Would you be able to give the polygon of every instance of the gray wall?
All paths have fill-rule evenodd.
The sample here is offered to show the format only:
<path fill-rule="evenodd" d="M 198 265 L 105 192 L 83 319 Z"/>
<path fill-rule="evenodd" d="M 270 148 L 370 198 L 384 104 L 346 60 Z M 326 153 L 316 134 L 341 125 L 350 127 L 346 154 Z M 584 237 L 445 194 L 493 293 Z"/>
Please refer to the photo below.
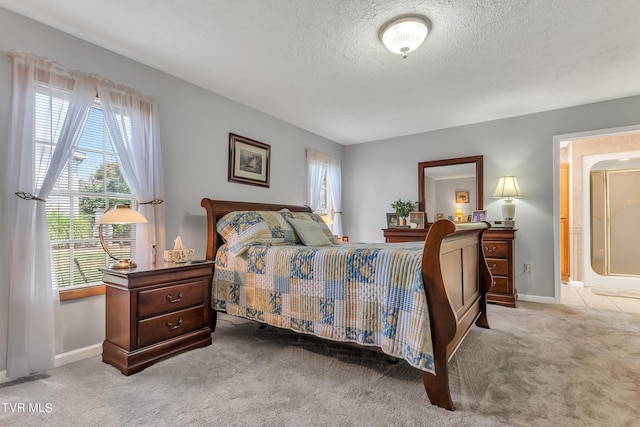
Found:
<path fill-rule="evenodd" d="M 345 218 L 344 232 L 354 241 L 380 242 L 384 240 L 381 229 L 385 227 L 385 212 L 389 212 L 390 204 L 394 199 L 417 199 L 417 162 L 475 155 L 484 155 L 484 205 L 489 220 L 501 219 L 501 200 L 490 198 L 501 175 L 516 175 L 525 198 L 515 200 L 517 232 L 516 247 L 516 275 L 522 272 L 524 263 L 532 264 L 531 281 L 525 275 L 515 279 L 519 294 L 550 299 L 554 296 L 554 253 L 556 249 L 554 242 L 554 136 L 640 124 L 640 96 L 622 99 L 423 133 L 345 147 L 343 162 L 343 207 Z"/>
<path fill-rule="evenodd" d="M 305 147 L 311 147 L 341 157 L 343 150 L 342 146 L 267 115 L 78 39 L 0 8 L 0 52 L 13 48 L 42 55 L 68 68 L 97 73 L 112 81 L 140 89 L 143 93 L 158 96 L 160 101 L 160 120 L 163 156 L 167 241 L 169 245 L 180 234 L 185 245 L 196 249 L 196 257 L 204 257 L 206 238 L 205 210 L 199 206 L 201 198 L 207 196 L 224 199 L 282 202 L 297 204 L 305 204 Z M 269 189 L 227 182 L 228 140 L 229 131 L 272 145 L 271 185 Z M 66 351 L 101 342 L 104 336 L 104 297 L 96 297 L 83 300 L 63 303 L 63 318 L 69 325 L 65 332 L 64 343 Z M 9 197 L 6 193 L 6 165 L 10 118 L 11 70 L 11 59 L 3 53 L 0 57 L 0 175 L 0 215 L 4 217 L 6 205 L 1 202 Z M 6 233 L 0 220 L 0 321 L 0 372 L 6 368 L 6 340 L 8 288 L 6 257 Z"/>

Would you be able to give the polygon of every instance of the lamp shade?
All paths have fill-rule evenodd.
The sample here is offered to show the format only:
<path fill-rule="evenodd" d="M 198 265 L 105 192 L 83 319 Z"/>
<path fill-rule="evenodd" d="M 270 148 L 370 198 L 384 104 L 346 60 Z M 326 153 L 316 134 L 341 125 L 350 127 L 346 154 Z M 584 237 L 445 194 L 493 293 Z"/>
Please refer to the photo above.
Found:
<path fill-rule="evenodd" d="M 518 198 L 522 197 L 522 193 L 518 184 L 517 178 L 514 176 L 504 176 L 500 178 L 498 184 L 495 191 L 493 195 L 494 198 L 503 198 L 507 199 Z"/>
<path fill-rule="evenodd" d="M 413 51 L 419 47 L 423 42 L 428 34 L 429 30 L 429 22 L 425 17 L 417 16 L 407 16 L 395 19 L 389 22 L 382 27 L 379 33 L 379 37 L 383 44 L 392 52 L 401 55 L 406 58 L 408 53 Z"/>
<path fill-rule="evenodd" d="M 101 244 L 105 252 L 112 258 L 117 261 L 109 266 L 113 269 L 129 269 L 137 267 L 136 263 L 128 259 L 121 259 L 114 256 L 109 250 L 104 239 L 103 230 L 104 225 L 111 224 L 147 223 L 146 218 L 138 212 L 124 205 L 115 205 L 107 210 L 98 221 L 99 227 L 99 235 Z"/>
<path fill-rule="evenodd" d="M 505 201 L 502 207 L 503 218 L 508 221 L 513 221 L 515 214 L 515 204 L 510 200 L 513 198 L 518 198 L 522 197 L 522 193 L 519 187 L 517 179 L 515 176 L 504 176 L 499 178 L 499 182 L 493 195 L 494 198 L 504 198 Z"/>
<path fill-rule="evenodd" d="M 146 219 L 143 215 L 127 206 L 123 205 L 116 205 L 113 209 L 107 210 L 101 217 L 98 222 L 98 224 L 119 224 L 142 223 L 147 223 Z"/>

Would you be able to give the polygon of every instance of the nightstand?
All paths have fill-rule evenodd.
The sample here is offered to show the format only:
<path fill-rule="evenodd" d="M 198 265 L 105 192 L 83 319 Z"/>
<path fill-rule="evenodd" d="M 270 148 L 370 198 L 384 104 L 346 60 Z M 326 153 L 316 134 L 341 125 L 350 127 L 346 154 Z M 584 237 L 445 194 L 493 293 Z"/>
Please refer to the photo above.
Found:
<path fill-rule="evenodd" d="M 515 308 L 517 304 L 517 291 L 515 287 L 514 267 L 515 257 L 515 241 L 516 229 L 500 228 L 492 228 L 484 233 L 483 244 L 484 254 L 490 271 L 493 277 L 493 281 L 491 287 L 487 293 L 487 302 L 494 303 L 509 307 Z"/>
<path fill-rule="evenodd" d="M 162 359 L 180 352 L 210 345 L 212 341 L 209 323 L 209 312 L 210 288 L 214 263 L 209 261 L 190 264 L 160 263 L 156 265 L 139 265 L 136 269 L 126 270 L 103 269 L 103 280 L 106 286 L 106 331 L 102 357 L 103 362 L 111 364 L 126 375 L 136 373 Z"/>

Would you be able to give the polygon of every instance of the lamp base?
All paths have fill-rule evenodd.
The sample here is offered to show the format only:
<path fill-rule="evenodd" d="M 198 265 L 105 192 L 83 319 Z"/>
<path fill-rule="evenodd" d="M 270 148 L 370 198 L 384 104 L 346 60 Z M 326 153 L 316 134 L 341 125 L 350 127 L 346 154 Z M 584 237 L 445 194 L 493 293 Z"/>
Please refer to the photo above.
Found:
<path fill-rule="evenodd" d="M 513 220 L 515 215 L 515 211 L 516 207 L 510 199 L 506 199 L 503 204 L 502 207 L 502 212 L 504 220 Z"/>
<path fill-rule="evenodd" d="M 109 266 L 110 269 L 132 269 L 137 267 L 136 263 L 128 259 L 121 259 L 114 263 Z"/>

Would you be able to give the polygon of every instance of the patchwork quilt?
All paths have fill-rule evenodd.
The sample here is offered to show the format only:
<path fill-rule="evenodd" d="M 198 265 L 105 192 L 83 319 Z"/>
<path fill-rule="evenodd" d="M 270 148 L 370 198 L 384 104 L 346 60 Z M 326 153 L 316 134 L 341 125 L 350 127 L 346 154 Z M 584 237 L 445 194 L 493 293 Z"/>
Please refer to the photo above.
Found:
<path fill-rule="evenodd" d="M 377 346 L 388 355 L 404 359 L 415 368 L 434 373 L 433 354 L 428 310 L 420 269 L 423 247 L 423 242 L 392 244 L 369 244 L 343 243 L 325 247 L 311 247 L 293 244 L 267 245 L 249 245 L 243 252 L 233 251 L 226 243 L 218 249 L 213 283 L 212 308 L 271 325 L 338 341 L 353 342 L 366 346 Z"/>

